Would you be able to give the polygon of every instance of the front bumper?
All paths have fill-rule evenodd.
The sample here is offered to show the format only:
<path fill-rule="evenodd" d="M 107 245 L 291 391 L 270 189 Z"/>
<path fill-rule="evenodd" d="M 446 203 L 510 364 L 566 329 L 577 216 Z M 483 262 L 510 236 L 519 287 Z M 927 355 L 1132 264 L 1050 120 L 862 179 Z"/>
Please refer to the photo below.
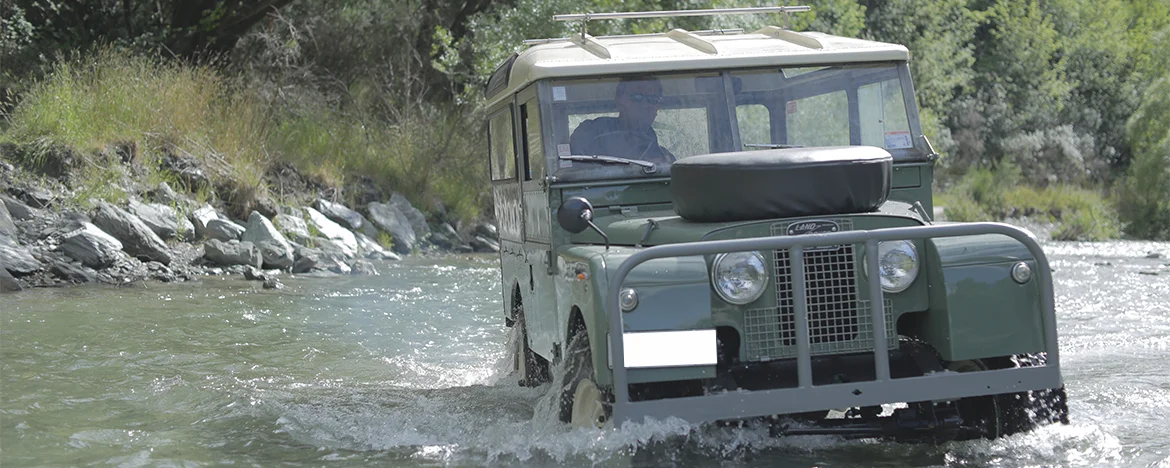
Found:
<path fill-rule="evenodd" d="M 878 277 L 877 245 L 879 241 L 961 236 L 991 233 L 1009 236 L 1026 246 L 1035 259 L 1047 358 L 1046 365 L 1041 366 L 962 373 L 941 370 L 906 378 L 892 371 L 884 308 L 872 308 L 873 346 L 868 358 L 873 370 L 871 380 L 846 382 L 814 380 L 812 351 L 810 347 L 808 302 L 803 287 L 793 287 L 796 321 L 796 357 L 788 361 L 795 369 L 795 386 L 750 390 L 740 384 L 736 390 L 704 395 L 631 402 L 624 339 L 621 334 L 611 335 L 609 341 L 614 386 L 613 423 L 619 425 L 625 421 L 640 421 L 646 418 L 664 419 L 674 417 L 693 422 L 727 420 L 903 402 L 956 400 L 961 398 L 1059 388 L 1063 386 L 1060 372 L 1051 278 L 1047 260 L 1040 246 L 1031 234 L 1016 227 L 997 223 L 971 223 L 941 226 L 922 226 L 864 231 L 677 244 L 653 247 L 630 256 L 612 276 L 611 292 L 605 300 L 610 330 L 623 330 L 617 294 L 630 271 L 641 263 L 657 258 L 712 254 L 729 251 L 788 249 L 792 261 L 793 285 L 804 285 L 803 251 L 806 246 L 865 243 L 870 277 Z M 883 303 L 883 294 L 879 282 L 870 283 L 868 299 L 873 303 Z"/>

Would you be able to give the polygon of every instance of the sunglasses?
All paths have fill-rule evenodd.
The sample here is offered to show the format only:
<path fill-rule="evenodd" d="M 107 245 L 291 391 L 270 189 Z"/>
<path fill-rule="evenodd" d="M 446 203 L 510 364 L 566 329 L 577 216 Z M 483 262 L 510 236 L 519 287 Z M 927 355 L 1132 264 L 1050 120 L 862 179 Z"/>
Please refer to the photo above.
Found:
<path fill-rule="evenodd" d="M 625 96 L 633 102 L 638 103 L 643 103 L 643 102 L 656 105 L 661 103 L 663 101 L 663 97 L 659 95 L 650 94 L 634 93 L 627 93 Z"/>

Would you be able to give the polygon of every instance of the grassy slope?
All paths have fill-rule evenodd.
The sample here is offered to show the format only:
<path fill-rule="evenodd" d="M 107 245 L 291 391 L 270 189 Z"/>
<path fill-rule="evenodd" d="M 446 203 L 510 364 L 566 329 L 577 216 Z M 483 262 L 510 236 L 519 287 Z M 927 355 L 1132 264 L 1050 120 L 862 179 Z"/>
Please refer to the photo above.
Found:
<path fill-rule="evenodd" d="M 280 197 L 283 192 L 265 185 L 265 170 L 283 161 L 329 186 L 343 187 L 362 178 L 389 191 L 399 191 L 426 209 L 434 202 L 441 203 L 454 219 L 469 221 L 481 215 L 486 189 L 477 146 L 480 132 L 466 128 L 466 118 L 451 111 L 418 112 L 413 118 L 391 123 L 382 120 L 353 118 L 328 108 L 308 109 L 294 115 L 229 82 L 210 68 L 168 65 L 112 52 L 102 52 L 86 61 L 61 62 L 46 80 L 33 86 L 13 112 L 0 140 L 17 145 L 16 162 L 41 169 L 68 156 L 77 202 L 84 204 L 93 197 L 116 201 L 126 198 L 125 188 L 113 183 L 127 168 L 111 163 L 117 158 L 130 163 L 135 176 L 150 185 L 171 177 L 158 168 L 166 155 L 198 159 L 219 191 L 241 198 Z M 275 200 L 289 205 L 300 200 Z M 206 199 L 209 195 L 196 193 L 196 197 Z"/>

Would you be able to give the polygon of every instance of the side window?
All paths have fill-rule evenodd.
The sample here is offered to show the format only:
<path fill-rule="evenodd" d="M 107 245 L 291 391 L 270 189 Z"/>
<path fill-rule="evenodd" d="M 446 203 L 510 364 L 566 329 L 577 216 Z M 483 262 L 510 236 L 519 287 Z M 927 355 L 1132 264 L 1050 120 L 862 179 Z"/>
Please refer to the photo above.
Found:
<path fill-rule="evenodd" d="M 526 140 L 526 144 L 524 153 L 525 159 L 525 180 L 542 180 L 546 175 L 546 162 L 544 154 L 538 106 L 535 98 L 520 107 L 521 111 L 522 130 Z"/>
<path fill-rule="evenodd" d="M 850 146 L 850 133 L 847 94 L 842 90 L 808 97 L 787 102 L 785 108 L 787 127 L 787 143 L 792 145 L 811 146 Z"/>
<path fill-rule="evenodd" d="M 512 179 L 516 178 L 516 160 L 515 145 L 513 136 L 512 113 L 510 106 L 489 117 L 489 143 L 491 175 L 493 181 Z"/>
<path fill-rule="evenodd" d="M 771 127 L 770 116 L 766 106 L 759 104 L 745 104 L 736 107 L 736 111 L 737 123 L 739 128 L 741 141 L 746 145 L 753 144 L 767 144 L 774 143 L 771 138 Z M 745 147 L 744 150 L 760 149 L 761 148 Z"/>
<path fill-rule="evenodd" d="M 900 84 L 897 80 L 888 80 L 861 86 L 858 90 L 860 121 L 861 144 L 889 149 L 908 148 L 912 147 L 908 118 Z"/>

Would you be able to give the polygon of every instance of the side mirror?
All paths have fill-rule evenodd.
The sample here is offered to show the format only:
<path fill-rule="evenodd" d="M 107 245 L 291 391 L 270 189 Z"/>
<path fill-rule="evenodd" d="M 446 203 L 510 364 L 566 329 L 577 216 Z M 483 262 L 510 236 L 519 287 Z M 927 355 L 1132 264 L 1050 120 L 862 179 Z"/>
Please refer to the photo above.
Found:
<path fill-rule="evenodd" d="M 587 199 L 580 197 L 571 197 L 563 202 L 561 206 L 558 208 L 557 215 L 558 224 L 565 230 L 573 234 L 577 234 L 589 228 L 595 231 L 605 240 L 606 250 L 609 249 L 609 237 L 593 223 L 593 207 Z"/>
<path fill-rule="evenodd" d="M 560 226 L 565 230 L 571 233 L 576 234 L 581 232 L 590 227 L 593 217 L 593 207 L 587 199 L 580 197 L 572 197 L 567 200 L 558 208 L 557 219 Z"/>

